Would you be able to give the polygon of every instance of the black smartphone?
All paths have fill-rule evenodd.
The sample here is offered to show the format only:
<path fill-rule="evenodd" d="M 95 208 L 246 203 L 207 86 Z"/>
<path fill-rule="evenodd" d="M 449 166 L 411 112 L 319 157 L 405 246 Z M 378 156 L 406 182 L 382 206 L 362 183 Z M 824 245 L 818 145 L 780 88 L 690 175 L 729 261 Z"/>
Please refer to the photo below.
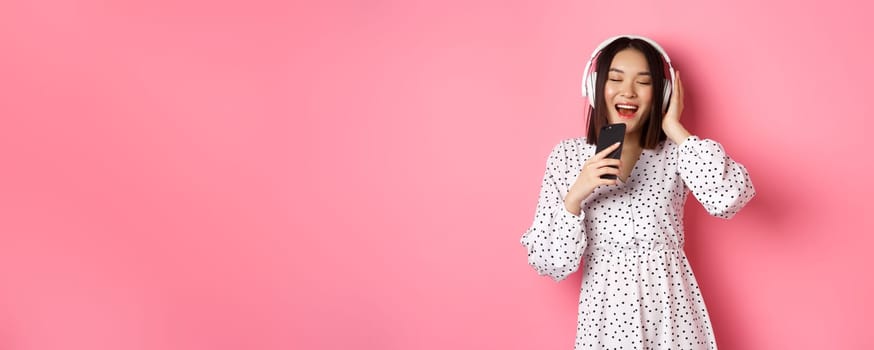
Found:
<path fill-rule="evenodd" d="M 622 122 L 617 124 L 609 124 L 602 127 L 598 136 L 596 151 L 598 153 L 619 141 L 620 143 L 618 148 L 606 156 L 606 158 L 620 159 L 626 129 L 626 125 Z M 605 174 L 600 177 L 606 179 L 616 179 L 617 175 Z"/>

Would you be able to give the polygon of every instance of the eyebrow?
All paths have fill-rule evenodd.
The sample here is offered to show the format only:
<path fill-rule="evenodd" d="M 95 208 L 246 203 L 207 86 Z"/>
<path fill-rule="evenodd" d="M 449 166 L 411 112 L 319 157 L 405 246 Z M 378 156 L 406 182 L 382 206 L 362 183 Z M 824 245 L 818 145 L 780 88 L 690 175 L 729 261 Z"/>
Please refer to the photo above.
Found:
<path fill-rule="evenodd" d="M 619 69 L 615 68 L 610 68 L 609 71 L 612 72 L 616 72 L 624 74 L 625 72 Z M 649 72 L 642 72 L 637 75 L 644 75 L 651 76 L 651 73 Z"/>

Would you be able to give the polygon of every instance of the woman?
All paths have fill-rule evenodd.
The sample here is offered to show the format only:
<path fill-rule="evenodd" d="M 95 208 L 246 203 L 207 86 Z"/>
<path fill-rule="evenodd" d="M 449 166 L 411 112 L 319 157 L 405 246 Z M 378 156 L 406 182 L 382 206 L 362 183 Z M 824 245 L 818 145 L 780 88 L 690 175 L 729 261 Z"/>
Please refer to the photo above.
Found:
<path fill-rule="evenodd" d="M 754 196 L 755 191 L 745 168 L 727 156 L 720 144 L 691 135 L 680 122 L 683 106 L 683 88 L 679 71 L 674 73 L 668 57 L 657 44 L 643 37 L 622 36 L 607 40 L 593 53 L 584 77 L 584 92 L 590 99 L 587 137 L 563 140 L 555 146 L 549 156 L 533 223 L 520 240 L 528 251 L 528 262 L 540 273 L 559 281 L 576 271 L 582 260 L 584 266 L 575 349 L 716 349 L 716 343 L 705 304 L 684 251 L 683 207 L 690 190 L 711 215 L 729 219 Z M 622 122 L 627 125 L 620 160 L 605 157 L 619 147 L 618 142 L 596 155 L 595 150 L 600 126 Z M 590 74 L 588 67 L 596 57 L 595 72 Z M 606 174 L 616 175 L 617 179 L 601 178 Z"/>

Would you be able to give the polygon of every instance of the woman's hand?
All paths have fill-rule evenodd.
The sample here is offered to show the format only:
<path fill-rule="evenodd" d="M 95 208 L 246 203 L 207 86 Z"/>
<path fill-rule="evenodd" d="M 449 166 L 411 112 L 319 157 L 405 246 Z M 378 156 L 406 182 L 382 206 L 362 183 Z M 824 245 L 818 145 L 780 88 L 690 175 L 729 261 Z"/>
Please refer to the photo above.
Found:
<path fill-rule="evenodd" d="M 676 78 L 672 86 L 672 92 L 669 106 L 662 120 L 662 128 L 667 136 L 678 145 L 682 143 L 690 134 L 683 126 L 680 122 L 681 115 L 684 107 L 684 91 L 679 71 L 675 71 Z"/>
<path fill-rule="evenodd" d="M 617 142 L 593 156 L 584 163 L 581 171 L 575 182 L 569 190 L 564 200 L 565 207 L 570 212 L 578 216 L 581 211 L 581 202 L 594 192 L 595 188 L 601 185 L 614 185 L 619 182 L 614 179 L 604 179 L 600 178 L 601 175 L 610 174 L 619 176 L 620 160 L 605 157 L 619 147 L 620 143 Z"/>

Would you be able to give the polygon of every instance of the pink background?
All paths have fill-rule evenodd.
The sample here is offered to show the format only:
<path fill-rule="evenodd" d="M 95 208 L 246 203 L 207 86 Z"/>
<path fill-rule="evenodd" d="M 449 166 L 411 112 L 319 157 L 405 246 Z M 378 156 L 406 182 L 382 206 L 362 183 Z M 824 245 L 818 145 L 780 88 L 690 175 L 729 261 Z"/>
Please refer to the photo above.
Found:
<path fill-rule="evenodd" d="M 693 0 L 584 3 L 580 1 L 364 1 L 292 3 L 277 1 L 11 1 L 0 2 L 0 349 L 569 349 L 573 346 L 580 275 L 557 285 L 529 269 L 519 238 L 531 222 L 547 153 L 560 139 L 582 135 L 584 101 L 578 94 L 584 62 L 599 41 L 622 32 L 651 36 L 666 48 L 683 74 L 687 92 L 685 123 L 695 134 L 720 141 L 734 158 L 748 167 L 759 193 L 752 203 L 730 222 L 708 216 L 694 199 L 687 205 L 688 253 L 703 290 L 721 349 L 858 349 L 874 347 L 869 325 L 874 306 L 871 167 L 872 33 L 871 9 L 852 1 L 735 1 L 721 6 Z"/>

